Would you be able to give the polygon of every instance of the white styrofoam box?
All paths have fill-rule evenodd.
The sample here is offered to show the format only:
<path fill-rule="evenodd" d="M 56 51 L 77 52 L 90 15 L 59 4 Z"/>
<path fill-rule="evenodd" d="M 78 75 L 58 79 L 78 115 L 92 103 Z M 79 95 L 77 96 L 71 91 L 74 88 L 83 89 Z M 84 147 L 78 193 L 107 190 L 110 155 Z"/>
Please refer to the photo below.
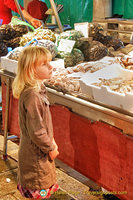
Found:
<path fill-rule="evenodd" d="M 99 87 L 91 84 L 93 83 L 100 82 L 99 78 L 102 78 L 109 79 L 117 77 L 118 78 L 122 78 L 126 80 L 131 80 L 129 79 L 133 78 L 133 71 L 129 70 L 126 70 L 121 67 L 120 64 L 116 63 L 117 64 L 113 64 L 100 70 L 91 74 L 87 74 L 87 72 L 80 80 L 80 84 L 82 93 L 87 95 L 89 97 L 105 104 L 108 105 L 114 106 L 125 110 L 133 113 L 133 93 L 126 93 L 126 94 L 113 91 L 107 86 L 103 86 Z"/>
<path fill-rule="evenodd" d="M 1 68 L 2 68 L 8 71 L 16 74 L 17 72 L 17 67 L 18 61 L 14 60 L 8 58 L 12 52 L 17 51 L 17 50 L 22 51 L 23 49 L 23 47 L 16 47 L 15 49 L 11 51 L 5 56 L 1 57 Z"/>
<path fill-rule="evenodd" d="M 1 56 L 1 68 L 4 69 L 8 71 L 16 74 L 17 72 L 17 66 L 18 62 L 15 60 L 10 59 L 9 60 L 7 56 L 3 56 L 2 58 Z"/>
<path fill-rule="evenodd" d="M 131 51 L 128 53 L 128 57 L 129 56 L 133 57 L 133 51 Z"/>
<path fill-rule="evenodd" d="M 64 69 L 65 68 L 64 63 L 64 59 L 56 58 L 54 60 L 50 61 L 50 63 L 53 67 L 54 68 L 60 68 Z"/>
<path fill-rule="evenodd" d="M 8 71 L 16 74 L 17 73 L 17 69 L 18 61 L 10 59 L 7 57 L 10 55 L 10 51 L 9 54 L 8 54 L 5 56 L 1 57 L 1 68 L 2 68 Z M 60 68 L 64 69 L 64 59 L 55 59 L 49 63 L 54 67 L 52 68 Z"/>
<path fill-rule="evenodd" d="M 86 65 L 87 67 L 87 65 L 93 67 L 91 68 L 95 67 L 94 68 L 98 66 L 103 66 L 103 68 L 106 66 L 112 65 L 113 62 L 115 62 L 115 59 L 116 58 L 107 56 L 99 60 L 95 61 L 84 62 L 77 65 L 74 67 L 78 66 L 76 67 L 81 66 L 85 67 L 84 66 Z M 87 77 L 89 72 L 90 74 L 89 70 L 88 72 L 84 72 L 80 71 L 81 72 L 74 72 L 70 74 L 67 75 L 67 77 L 82 78 L 83 75 L 86 74 L 87 74 Z M 99 68 L 98 70 L 100 70 Z"/>

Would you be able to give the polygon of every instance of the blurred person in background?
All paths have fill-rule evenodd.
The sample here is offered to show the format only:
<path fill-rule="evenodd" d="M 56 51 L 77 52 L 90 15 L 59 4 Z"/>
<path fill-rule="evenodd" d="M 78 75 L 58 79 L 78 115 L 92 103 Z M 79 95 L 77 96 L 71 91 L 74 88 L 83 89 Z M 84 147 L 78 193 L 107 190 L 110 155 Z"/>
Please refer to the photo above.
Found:
<path fill-rule="evenodd" d="M 0 19 L 2 20 L 2 24 L 6 24 L 10 23 L 12 16 L 12 11 L 17 12 L 18 14 L 18 10 L 17 8 L 14 0 L 0 0 Z M 41 21 L 38 20 L 33 17 L 20 5 L 20 7 L 24 16 L 25 19 L 32 25 L 36 28 L 40 27 L 42 25 Z"/>
<path fill-rule="evenodd" d="M 45 2 L 43 2 L 39 0 L 33 0 L 30 2 L 29 3 L 27 7 L 27 10 L 30 15 L 35 18 L 41 20 L 45 23 L 45 22 L 47 18 L 49 16 L 44 13 L 48 10 L 48 8 Z"/>

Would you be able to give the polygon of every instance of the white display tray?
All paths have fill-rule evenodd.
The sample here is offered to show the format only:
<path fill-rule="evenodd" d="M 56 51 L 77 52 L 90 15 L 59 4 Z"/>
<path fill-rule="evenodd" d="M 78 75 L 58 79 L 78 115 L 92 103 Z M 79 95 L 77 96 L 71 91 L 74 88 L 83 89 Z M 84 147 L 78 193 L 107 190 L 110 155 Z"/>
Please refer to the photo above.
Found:
<path fill-rule="evenodd" d="M 121 77 L 127 80 L 133 78 L 133 71 L 125 69 L 124 69 L 119 65 L 121 64 L 115 63 L 117 64 L 113 64 L 100 70 L 91 74 L 89 73 L 84 74 L 84 75 L 80 80 L 80 84 L 82 93 L 86 95 L 90 98 L 103 103 L 107 105 L 109 105 L 120 108 L 133 113 L 133 93 L 125 93 L 125 94 L 113 91 L 107 86 L 104 86 L 100 87 L 93 85 L 92 84 L 96 82 L 100 82 L 99 78 L 111 79 L 112 78 L 118 77 L 122 78 Z"/>
<path fill-rule="evenodd" d="M 23 47 L 16 47 L 15 49 L 11 51 L 5 56 L 1 57 L 1 68 L 5 70 L 16 74 L 17 73 L 17 69 L 18 61 L 11 59 L 9 59 L 10 54 L 14 51 L 20 50 L 19 51 L 23 50 Z"/>
<path fill-rule="evenodd" d="M 1 58 L 1 68 L 8 71 L 16 74 L 17 72 L 17 66 L 18 62 L 16 60 L 8 59 L 8 56 L 4 56 L 2 57 Z"/>
<path fill-rule="evenodd" d="M 10 59 L 9 60 L 8 55 L 9 57 L 10 51 L 9 54 L 8 54 L 5 56 L 1 57 L 1 68 L 5 70 L 16 74 L 17 73 L 17 69 L 18 61 Z M 53 69 L 61 68 L 64 69 L 64 59 L 61 59 L 57 58 L 50 62 L 50 63 L 53 67 Z"/>

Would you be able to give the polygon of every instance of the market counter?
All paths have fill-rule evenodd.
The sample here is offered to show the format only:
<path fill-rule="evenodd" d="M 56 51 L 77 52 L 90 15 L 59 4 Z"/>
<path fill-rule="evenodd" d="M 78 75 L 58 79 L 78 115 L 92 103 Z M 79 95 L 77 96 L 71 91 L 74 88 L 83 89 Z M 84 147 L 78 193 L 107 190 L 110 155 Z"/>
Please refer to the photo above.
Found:
<path fill-rule="evenodd" d="M 133 121 L 132 114 L 123 113 L 96 103 L 97 102 L 91 102 L 81 98 L 61 93 L 49 88 L 47 88 L 50 100 L 54 131 L 55 139 L 59 147 L 60 154 L 58 158 L 75 169 L 116 195 L 121 199 L 129 200 L 133 199 L 133 174 L 132 170 L 133 166 L 133 160 L 132 156 L 133 148 Z M 3 128 L 8 130 L 12 134 L 19 135 L 18 114 L 18 100 L 14 99 L 10 87 L 11 82 L 14 77 L 12 73 L 1 72 L 2 82 L 2 100 L 3 118 L 3 122 L 6 126 Z M 9 96 L 9 101 L 6 100 Z"/>

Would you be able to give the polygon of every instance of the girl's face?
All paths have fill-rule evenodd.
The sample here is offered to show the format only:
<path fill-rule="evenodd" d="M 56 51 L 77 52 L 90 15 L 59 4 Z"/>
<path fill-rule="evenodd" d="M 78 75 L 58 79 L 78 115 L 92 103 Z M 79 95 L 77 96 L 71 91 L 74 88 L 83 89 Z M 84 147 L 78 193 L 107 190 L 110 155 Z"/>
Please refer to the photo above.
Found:
<path fill-rule="evenodd" d="M 47 61 L 45 56 L 43 56 L 37 60 L 36 67 L 36 72 L 37 78 L 41 80 L 46 79 L 50 79 L 52 76 L 53 67 L 50 65 L 49 61 Z"/>

